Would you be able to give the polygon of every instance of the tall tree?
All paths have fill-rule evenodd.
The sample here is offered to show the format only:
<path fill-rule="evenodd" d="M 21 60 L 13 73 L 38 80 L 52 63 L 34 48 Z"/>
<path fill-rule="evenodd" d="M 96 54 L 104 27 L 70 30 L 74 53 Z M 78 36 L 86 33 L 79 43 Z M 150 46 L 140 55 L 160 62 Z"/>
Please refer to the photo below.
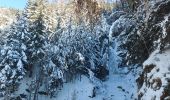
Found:
<path fill-rule="evenodd" d="M 1 50 L 0 69 L 1 67 L 0 84 L 1 82 L 0 89 L 5 91 L 1 91 L 2 92 L 6 91 L 4 95 L 10 95 L 8 94 L 16 90 L 19 84 L 19 81 L 25 76 L 27 63 L 28 63 L 27 60 L 26 49 L 27 49 L 25 44 L 24 43 L 24 42 L 26 38 L 24 38 L 24 33 L 26 32 L 25 25 L 25 21 L 24 17 L 20 17 L 22 16 L 18 17 L 17 22 L 14 23 L 10 28 L 8 32 L 8 37 L 7 35 L 8 40 L 6 42 L 4 46 L 3 44 L 3 49 Z"/>
<path fill-rule="evenodd" d="M 83 22 L 87 24 L 91 30 L 91 32 L 97 23 L 100 17 L 101 13 L 101 8 L 99 6 L 97 1 L 95 0 L 75 0 L 75 12 L 77 16 L 78 22 L 78 23 L 82 24 L 80 23 Z M 82 19 L 83 18 L 85 19 Z"/>

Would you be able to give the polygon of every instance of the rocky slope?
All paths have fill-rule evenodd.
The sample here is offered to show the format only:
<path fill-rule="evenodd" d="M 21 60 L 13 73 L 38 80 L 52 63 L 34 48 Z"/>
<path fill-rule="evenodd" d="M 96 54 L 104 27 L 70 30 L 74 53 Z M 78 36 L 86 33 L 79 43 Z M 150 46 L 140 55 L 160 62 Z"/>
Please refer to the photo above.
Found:
<path fill-rule="evenodd" d="M 170 6 L 170 1 L 168 0 L 161 0 L 163 1 L 158 0 L 160 1 L 150 2 L 149 2 L 148 6 L 149 10 L 145 11 L 147 12 L 147 17 L 146 15 L 144 26 L 142 31 L 140 32 L 146 37 L 147 37 L 145 41 L 147 41 L 146 43 L 148 44 L 149 52 L 152 52 L 149 57 L 148 60 L 145 61 L 143 65 L 143 73 L 140 78 L 140 81 L 137 82 L 141 83 L 141 87 L 142 86 L 139 90 L 139 99 L 146 100 L 144 99 L 157 100 L 169 100 L 170 98 L 169 99 L 170 94 L 169 87 L 170 82 L 169 81 L 169 65 L 170 67 L 169 61 L 170 51 L 169 53 L 170 34 L 169 35 L 170 29 L 170 24 L 169 26 L 170 20 L 170 10 L 169 12 Z"/>
<path fill-rule="evenodd" d="M 170 5 L 170 0 L 150 0 L 148 1 L 143 1 L 138 8 L 137 11 L 131 14 L 127 13 L 117 12 L 115 12 L 119 14 L 114 14 L 109 18 L 115 19 L 112 24 L 112 26 L 110 30 L 110 40 L 111 50 L 114 50 L 115 53 L 112 53 L 114 58 L 118 58 L 116 60 L 111 63 L 117 63 L 117 68 L 119 69 L 122 67 L 127 67 L 131 70 L 134 69 L 134 65 L 142 66 L 143 71 L 139 76 L 139 78 L 135 81 L 137 81 L 139 90 L 138 95 L 138 99 L 141 100 L 165 100 L 163 99 L 169 100 L 170 93 L 169 90 L 169 52 L 170 34 L 169 36 L 170 28 L 170 13 L 169 9 Z M 121 15 L 118 17 L 116 16 Z"/>
<path fill-rule="evenodd" d="M 152 53 L 150 57 L 144 62 L 143 67 L 144 71 L 143 76 L 143 84 L 140 90 L 138 95 L 139 99 L 144 100 L 169 100 L 170 98 L 170 89 L 169 91 L 170 85 L 170 60 L 169 58 L 170 54 L 170 50 L 168 49 L 169 50 L 165 50 L 165 52 L 161 54 L 158 53 L 158 50 Z"/>

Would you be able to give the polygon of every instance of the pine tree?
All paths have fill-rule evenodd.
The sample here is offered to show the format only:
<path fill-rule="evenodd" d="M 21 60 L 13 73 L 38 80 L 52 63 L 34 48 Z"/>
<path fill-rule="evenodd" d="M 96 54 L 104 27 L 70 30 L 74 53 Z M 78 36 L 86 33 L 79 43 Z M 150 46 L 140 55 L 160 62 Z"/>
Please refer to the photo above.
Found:
<path fill-rule="evenodd" d="M 20 16 L 18 16 L 18 18 L 17 22 L 12 25 L 9 32 L 8 33 L 8 40 L 1 51 L 1 71 L 2 73 L 0 77 L 2 79 L 1 83 L 1 89 L 7 89 L 7 87 L 15 86 L 16 84 L 18 85 L 19 80 L 21 80 L 27 72 L 32 73 L 33 67 L 33 65 L 42 59 L 44 59 L 43 58 L 45 54 L 45 46 L 47 43 L 47 38 L 46 34 L 47 30 L 47 27 L 45 23 L 43 18 L 44 16 L 43 10 L 44 8 L 37 5 L 42 3 L 41 0 L 33 1 L 30 0 L 24 13 Z M 36 67 L 40 67 L 42 66 L 38 66 Z"/>
<path fill-rule="evenodd" d="M 77 17 L 78 21 L 78 24 L 81 24 L 83 21 L 91 31 L 92 32 L 96 24 L 97 26 L 98 22 L 98 21 L 100 17 L 101 13 L 101 8 L 99 6 L 97 1 L 95 0 L 74 0 L 75 2 L 75 13 Z"/>
<path fill-rule="evenodd" d="M 23 17 L 18 17 L 17 22 L 13 24 L 8 32 L 8 36 L 7 37 L 8 39 L 4 46 L 3 44 L 3 49 L 1 51 L 1 58 L 0 63 L 1 67 L 0 84 L 1 82 L 0 89 L 3 90 L 4 90 L 5 94 L 3 95 L 9 95 L 9 93 L 14 91 L 16 90 L 18 85 L 19 85 L 19 81 L 25 76 L 26 72 L 27 61 L 27 57 L 25 51 L 26 51 L 26 47 L 24 43 L 23 35 L 25 31 L 24 27 L 25 21 Z"/>
<path fill-rule="evenodd" d="M 46 8 L 44 8 L 44 2 L 46 1 L 42 0 L 35 0 L 34 2 L 30 2 L 29 6 L 28 4 L 26 10 L 26 14 L 28 26 L 27 28 L 28 32 L 26 33 L 30 38 L 28 42 L 27 40 L 27 44 L 26 42 L 28 48 L 27 51 L 28 58 L 30 62 L 31 64 L 32 62 L 32 64 L 38 60 L 42 59 L 44 54 L 43 47 L 45 44 L 47 40 L 47 27 L 48 27 L 45 23 L 44 19 L 45 13 L 42 11 Z M 31 13 L 34 12 L 33 14 Z"/>
<path fill-rule="evenodd" d="M 42 79 L 45 75 L 46 76 L 48 80 L 48 76 L 49 78 L 48 70 L 51 70 L 46 68 L 48 67 L 47 64 L 48 66 L 50 62 L 51 64 L 50 56 L 48 52 L 49 52 L 49 48 L 50 44 L 48 42 L 48 36 L 51 32 L 51 31 L 48 25 L 48 18 L 46 14 L 46 8 L 45 3 L 46 5 L 46 0 L 36 0 L 35 4 L 36 6 L 36 10 L 35 11 L 37 15 L 35 19 L 33 21 L 29 21 L 29 17 L 28 20 L 30 24 L 28 28 L 28 33 L 31 34 L 31 39 L 27 44 L 27 50 L 28 60 L 33 68 L 30 70 L 36 69 L 36 72 L 33 73 L 37 75 L 34 77 L 36 77 L 35 84 L 32 85 L 35 85 L 35 90 L 32 90 L 34 93 L 35 91 L 33 99 L 36 99 L 38 95 L 37 95 L 40 85 L 43 81 Z M 50 85 L 49 81 L 48 83 L 47 81 L 47 85 Z M 53 74 L 55 71 L 56 70 L 53 70 Z M 55 67 L 52 68 L 55 69 Z M 48 88 L 47 90 L 49 90 Z"/>

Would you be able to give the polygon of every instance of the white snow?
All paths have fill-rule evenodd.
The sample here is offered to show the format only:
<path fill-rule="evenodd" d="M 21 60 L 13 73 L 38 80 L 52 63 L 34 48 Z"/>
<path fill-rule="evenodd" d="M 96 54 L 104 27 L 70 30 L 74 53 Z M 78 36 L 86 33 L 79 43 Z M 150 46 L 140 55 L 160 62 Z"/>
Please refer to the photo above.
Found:
<path fill-rule="evenodd" d="M 88 77 L 82 75 L 80 79 L 73 80 L 72 82 L 65 83 L 63 84 L 63 88 L 57 90 L 55 97 L 51 98 L 50 97 L 50 96 L 39 95 L 38 98 L 40 100 L 135 100 L 133 99 L 137 98 L 137 86 L 135 81 L 136 77 L 132 74 L 134 73 L 124 74 L 117 74 L 111 73 L 109 76 L 108 80 L 104 82 L 102 82 L 96 79 L 92 82 Z M 27 89 L 32 79 L 33 78 L 29 78 L 25 77 L 25 78 L 21 83 L 21 85 L 18 91 L 15 92 L 14 95 L 25 94 L 29 94 L 24 90 Z M 93 91 L 95 87 L 99 87 L 97 89 L 96 96 L 92 98 Z M 98 84 L 99 83 L 101 84 Z"/>
<path fill-rule="evenodd" d="M 81 53 L 76 53 L 78 56 L 80 61 L 83 62 L 85 59 Z"/>
<path fill-rule="evenodd" d="M 99 84 L 96 85 L 95 83 L 91 82 L 92 81 L 88 78 L 84 76 L 82 76 L 81 80 L 76 80 L 72 83 L 65 83 L 63 88 L 58 92 L 57 96 L 53 99 L 51 100 L 73 100 L 72 98 L 76 98 L 75 100 L 135 100 L 133 99 L 137 98 L 137 87 L 135 79 L 135 77 L 132 73 L 126 74 L 114 74 L 112 73 L 109 77 L 109 79 L 108 80 L 104 82 L 100 82 L 99 90 L 97 91 L 96 96 L 96 97 L 91 98 L 92 94 L 93 88 L 99 85 Z M 41 99 L 43 100 L 43 98 Z M 97 80 L 96 81 L 97 83 Z"/>
<path fill-rule="evenodd" d="M 21 49 L 26 50 L 27 49 L 25 45 L 22 43 L 21 45 Z"/>
<path fill-rule="evenodd" d="M 19 60 L 17 64 L 17 68 L 20 72 L 24 73 L 23 68 L 23 64 L 21 60 L 19 58 Z"/>
<path fill-rule="evenodd" d="M 91 93 L 94 86 L 93 84 L 90 84 L 90 82 L 88 78 L 83 76 L 81 81 L 79 80 L 75 80 L 75 82 L 71 83 L 65 83 L 63 89 L 60 91 L 59 92 L 56 97 L 55 100 L 72 100 L 72 98 L 77 98 L 73 100 L 88 100 L 92 99 L 88 96 L 91 96 Z"/>
<path fill-rule="evenodd" d="M 163 33 L 163 38 L 165 38 L 167 34 L 166 29 L 166 24 L 168 21 L 168 19 L 170 15 L 168 15 L 164 17 L 164 21 L 161 22 L 160 25 L 163 29 L 162 31 Z"/>

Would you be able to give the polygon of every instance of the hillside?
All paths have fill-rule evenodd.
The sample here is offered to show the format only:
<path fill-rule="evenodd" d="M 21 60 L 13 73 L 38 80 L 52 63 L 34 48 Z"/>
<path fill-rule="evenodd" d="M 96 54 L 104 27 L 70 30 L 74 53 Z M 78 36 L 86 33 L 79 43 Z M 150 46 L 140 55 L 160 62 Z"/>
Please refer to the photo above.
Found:
<path fill-rule="evenodd" d="M 5 38 L 1 38 L 2 43 L 0 45 L 0 99 L 5 100 L 170 100 L 170 33 L 170 0 L 118 0 L 112 4 L 110 3 L 99 2 L 94 0 L 76 0 L 66 3 L 49 2 L 45 0 L 30 0 L 21 14 L 17 16 L 17 20 L 15 21 L 16 10 L 1 8 L 0 13 L 2 18 L 0 18 L 2 31 L 5 35 Z"/>
<path fill-rule="evenodd" d="M 8 8 L 0 8 L 0 29 L 2 29 L 8 26 L 14 22 L 16 18 L 17 10 Z"/>

